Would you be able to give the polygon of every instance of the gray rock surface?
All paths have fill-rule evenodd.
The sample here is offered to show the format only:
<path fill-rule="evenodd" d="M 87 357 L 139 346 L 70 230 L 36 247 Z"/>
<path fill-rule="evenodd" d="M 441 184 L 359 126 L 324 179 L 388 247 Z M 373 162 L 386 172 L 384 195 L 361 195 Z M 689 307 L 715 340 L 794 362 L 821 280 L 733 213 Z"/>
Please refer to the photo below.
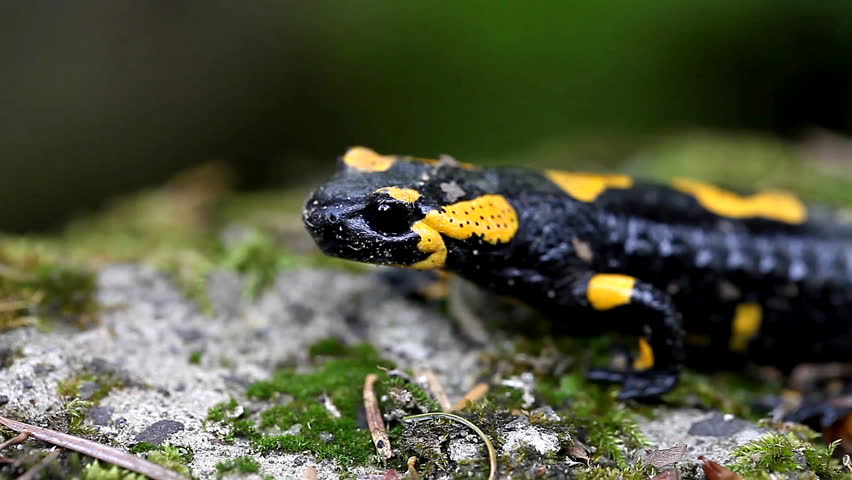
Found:
<path fill-rule="evenodd" d="M 369 277 L 329 271 L 291 271 L 281 274 L 274 285 L 253 301 L 244 297 L 241 279 L 231 272 L 216 272 L 210 284 L 210 295 L 217 314 L 207 317 L 179 291 L 165 275 L 142 265 L 118 265 L 105 268 L 98 277 L 98 298 L 104 309 L 97 327 L 83 331 L 61 325 L 46 333 L 33 328 L 22 328 L 0 333 L 0 351 L 14 352 L 0 376 L 0 413 L 46 426 L 63 411 L 63 400 L 57 392 L 60 383 L 84 371 L 104 373 L 121 378 L 124 388 L 114 388 L 89 415 L 87 424 L 126 448 L 140 441 L 167 442 L 190 447 L 195 454 L 190 470 L 199 478 L 214 478 L 216 464 L 242 455 L 257 455 L 246 441 L 223 444 L 204 421 L 210 407 L 244 391 L 249 382 L 270 377 L 277 365 L 306 359 L 308 346 L 331 335 L 352 343 L 369 342 L 401 366 L 434 369 L 451 396 L 459 396 L 471 386 L 478 371 L 477 353 L 464 344 L 444 317 L 424 307 L 389 294 L 385 287 L 364 280 Z M 269 454 L 258 457 L 262 473 L 278 478 L 299 478 L 308 466 L 316 466 L 319 479 L 335 479 L 343 470 L 327 461 L 318 462 L 306 454 Z M 202 352 L 199 364 L 188 362 L 192 352 Z M 83 392 L 94 393 L 96 385 L 83 383 Z"/>

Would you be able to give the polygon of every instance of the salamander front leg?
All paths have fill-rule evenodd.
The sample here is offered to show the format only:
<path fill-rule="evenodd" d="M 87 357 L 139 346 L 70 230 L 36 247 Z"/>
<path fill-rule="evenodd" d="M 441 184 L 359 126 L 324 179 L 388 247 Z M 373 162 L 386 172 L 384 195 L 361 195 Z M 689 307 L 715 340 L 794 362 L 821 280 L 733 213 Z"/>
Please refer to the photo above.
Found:
<path fill-rule="evenodd" d="M 624 324 L 629 331 L 635 331 L 639 336 L 639 355 L 631 369 L 624 371 L 605 369 L 592 370 L 587 374 L 590 380 L 620 383 L 622 387 L 619 398 L 655 398 L 670 391 L 677 383 L 683 359 L 682 330 L 676 309 L 668 296 L 656 288 L 633 277 L 617 274 L 594 274 L 582 279 L 579 285 L 581 301 L 596 310 L 603 311 L 623 307 L 625 316 Z"/>

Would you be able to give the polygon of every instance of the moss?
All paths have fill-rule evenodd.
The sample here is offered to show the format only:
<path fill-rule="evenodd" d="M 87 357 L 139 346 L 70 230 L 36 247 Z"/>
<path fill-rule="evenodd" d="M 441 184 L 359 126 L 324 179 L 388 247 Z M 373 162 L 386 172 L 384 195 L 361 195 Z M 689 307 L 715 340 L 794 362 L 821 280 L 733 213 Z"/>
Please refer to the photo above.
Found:
<path fill-rule="evenodd" d="M 148 477 L 146 477 L 110 464 L 108 468 L 102 466 L 100 462 L 96 460 L 85 467 L 82 471 L 81 480 L 144 480 Z"/>
<path fill-rule="evenodd" d="M 95 298 L 96 283 L 94 274 L 86 268 L 50 261 L 36 255 L 27 254 L 22 256 L 16 256 L 0 246 L 0 298 L 3 302 L 0 306 L 0 329 L 38 323 L 45 327 L 50 327 L 52 322 L 58 320 L 67 320 L 79 326 L 88 326 L 97 321 L 98 305 Z"/>
<path fill-rule="evenodd" d="M 589 468 L 581 468 L 576 470 L 576 480 L 646 480 L 654 476 L 654 470 L 652 467 L 645 465 L 641 462 L 637 462 L 636 464 L 623 467 L 616 467 L 596 466 Z"/>
<path fill-rule="evenodd" d="M 585 432 L 585 442 L 597 448 L 596 457 L 609 459 L 622 469 L 627 467 L 627 456 L 625 452 L 649 445 L 647 438 L 641 432 L 636 421 L 636 413 L 617 400 L 617 387 L 607 387 L 585 381 L 582 372 L 563 376 L 557 387 L 544 381 L 538 389 L 548 404 L 560 405 L 570 401 L 570 407 L 559 411 L 571 420 L 575 427 Z"/>
<path fill-rule="evenodd" d="M 367 374 L 376 373 L 378 366 L 393 368 L 393 364 L 381 358 L 371 345 L 343 347 L 344 353 L 320 362 L 313 371 L 304 373 L 289 369 L 278 371 L 271 380 L 255 382 L 247 389 L 247 397 L 268 402 L 274 400 L 284 402 L 259 411 L 259 424 L 243 415 L 237 415 L 239 404 L 235 399 L 215 406 L 208 411 L 208 420 L 227 424 L 230 428 L 228 436 L 249 438 L 261 452 L 274 450 L 293 453 L 309 451 L 316 457 L 332 459 L 343 465 L 365 464 L 374 460 L 375 450 L 368 430 L 362 427 L 358 420 L 362 407 L 363 382 Z M 280 431 L 290 430 L 289 434 L 267 433 L 271 428 Z M 332 410 L 339 411 L 339 418 Z"/>
<path fill-rule="evenodd" d="M 216 470 L 220 477 L 228 473 L 244 473 L 242 474 L 258 473 L 260 469 L 257 461 L 251 457 L 247 456 L 243 456 L 227 461 L 218 463 L 216 466 Z"/>
<path fill-rule="evenodd" d="M 236 410 L 239 405 L 236 399 L 230 398 L 229 402 L 223 402 L 215 405 L 208 410 L 207 421 L 221 422 L 225 420 L 228 414 Z"/>
<path fill-rule="evenodd" d="M 192 352 L 191 352 L 188 358 L 188 362 L 193 365 L 200 365 L 202 358 L 202 352 L 200 351 L 194 351 Z"/>
<path fill-rule="evenodd" d="M 751 476 L 763 472 L 776 472 L 780 473 L 804 470 L 804 466 L 797 461 L 797 452 L 801 455 L 804 448 L 803 444 L 787 436 L 773 433 L 739 447 L 732 452 L 732 457 L 737 460 L 729 467 L 734 471 L 746 476 Z"/>
<path fill-rule="evenodd" d="M 194 458 L 194 453 L 190 447 L 175 445 L 168 443 L 158 445 L 147 442 L 141 442 L 130 447 L 129 451 L 142 457 L 150 461 L 158 464 L 184 475 L 190 476 L 188 465 Z"/>
<path fill-rule="evenodd" d="M 408 412 L 409 413 L 417 413 L 436 412 L 441 410 L 438 404 L 426 390 L 402 375 L 395 375 L 394 372 L 389 372 L 383 380 L 382 386 L 387 389 L 394 389 L 403 390 L 409 394 L 420 411 Z M 391 398 L 400 398 L 393 396 Z"/>
<path fill-rule="evenodd" d="M 339 338 L 333 337 L 329 337 L 320 340 L 311 345 L 308 350 L 309 356 L 312 359 L 319 356 L 334 357 L 338 357 L 344 355 L 348 352 L 348 348 Z"/>
<path fill-rule="evenodd" d="M 840 480 L 850 480 L 852 476 L 833 455 L 839 441 L 826 446 L 811 443 L 800 438 L 795 431 L 784 434 L 778 433 L 771 433 L 739 447 L 732 452 L 733 464 L 728 467 L 747 478 L 764 476 L 768 473 L 804 472 L 812 473 L 823 479 Z"/>
<path fill-rule="evenodd" d="M 70 433 L 78 435 L 89 435 L 96 431 L 92 428 L 84 425 L 88 411 L 94 404 L 93 402 L 84 400 L 76 397 L 65 402 L 63 406 L 63 410 L 68 420 L 68 428 Z"/>
<path fill-rule="evenodd" d="M 763 413 L 754 409 L 755 399 L 764 394 L 771 394 L 780 390 L 781 386 L 767 381 L 755 381 L 735 372 L 726 372 L 704 373 L 687 370 L 683 371 L 678 386 L 671 392 L 664 396 L 664 400 L 668 405 L 715 409 L 754 421 L 759 420 Z"/>

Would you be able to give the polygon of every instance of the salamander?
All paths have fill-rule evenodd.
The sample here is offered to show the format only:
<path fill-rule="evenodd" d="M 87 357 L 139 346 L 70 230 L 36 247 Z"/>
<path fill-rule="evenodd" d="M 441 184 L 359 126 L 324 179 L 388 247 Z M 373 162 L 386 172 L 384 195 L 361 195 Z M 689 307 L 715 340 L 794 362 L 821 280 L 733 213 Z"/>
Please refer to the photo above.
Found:
<path fill-rule="evenodd" d="M 488 290 L 523 301 L 550 316 L 563 329 L 585 335 L 614 330 L 638 338 L 637 356 L 628 369 L 595 369 L 587 372 L 590 379 L 621 383 L 621 398 L 655 398 L 674 388 L 688 353 L 706 351 L 788 369 L 801 362 L 852 361 L 852 227 L 838 211 L 806 204 L 788 192 L 772 191 L 743 194 L 691 179 L 651 182 L 617 174 L 578 173 L 510 167 L 482 168 L 448 159 L 435 160 L 380 154 L 363 147 L 353 147 L 339 159 L 339 172 L 310 195 L 302 215 L 305 225 L 320 249 L 328 255 L 374 264 L 445 270 L 463 277 Z"/>

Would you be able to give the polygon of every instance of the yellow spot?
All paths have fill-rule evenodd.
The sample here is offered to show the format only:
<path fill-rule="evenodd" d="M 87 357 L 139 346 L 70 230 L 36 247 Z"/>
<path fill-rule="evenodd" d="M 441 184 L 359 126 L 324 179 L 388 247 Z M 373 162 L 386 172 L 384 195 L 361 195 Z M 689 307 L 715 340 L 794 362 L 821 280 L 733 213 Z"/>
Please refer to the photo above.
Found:
<path fill-rule="evenodd" d="M 388 155 L 381 155 L 370 149 L 365 147 L 352 147 L 343 155 L 343 161 L 346 165 L 359 171 L 372 172 L 380 172 L 388 170 L 396 161 L 396 157 Z"/>
<path fill-rule="evenodd" d="M 633 184 L 633 179 L 625 175 L 594 174 L 590 173 L 573 173 L 549 170 L 545 170 L 545 175 L 565 192 L 577 199 L 586 202 L 594 201 L 599 195 L 609 188 L 630 188 Z"/>
<path fill-rule="evenodd" d="M 409 203 L 413 203 L 417 201 L 421 196 L 419 192 L 413 189 L 400 188 L 396 187 L 385 187 L 377 190 L 376 193 L 381 192 L 387 193 L 391 197 L 404 202 Z"/>
<path fill-rule="evenodd" d="M 639 338 L 639 357 L 635 359 L 633 366 L 635 370 L 647 370 L 653 368 L 655 362 L 653 349 L 645 338 Z"/>
<path fill-rule="evenodd" d="M 417 245 L 418 250 L 430 255 L 425 259 L 410 266 L 413 268 L 418 269 L 430 269 L 441 268 L 445 265 L 447 254 L 447 249 L 443 239 L 439 232 L 425 222 L 425 220 L 420 220 L 412 225 L 412 231 L 416 233 L 420 236 L 420 240 Z"/>
<path fill-rule="evenodd" d="M 597 274 L 591 278 L 587 287 L 587 297 L 592 306 L 597 310 L 607 310 L 630 303 L 632 294 L 636 281 L 634 277 L 618 274 Z"/>
<path fill-rule="evenodd" d="M 429 211 L 423 221 L 436 231 L 455 239 L 464 240 L 476 235 L 480 236 L 486 241 L 493 244 L 510 242 L 519 228 L 519 220 L 516 212 L 509 202 L 502 195 L 485 195 L 472 200 L 455 203 L 438 210 Z"/>
<path fill-rule="evenodd" d="M 706 183 L 682 178 L 673 180 L 673 187 L 678 190 L 691 195 L 706 209 L 718 215 L 733 218 L 748 218 L 759 217 L 794 224 L 803 223 L 807 217 L 807 210 L 804 204 L 794 196 L 786 192 L 774 190 L 743 196 Z"/>
<path fill-rule="evenodd" d="M 734 351 L 745 351 L 750 341 L 757 336 L 759 330 L 762 322 L 762 310 L 759 304 L 751 302 L 737 305 L 732 326 L 732 332 L 729 344 L 729 348 Z"/>

